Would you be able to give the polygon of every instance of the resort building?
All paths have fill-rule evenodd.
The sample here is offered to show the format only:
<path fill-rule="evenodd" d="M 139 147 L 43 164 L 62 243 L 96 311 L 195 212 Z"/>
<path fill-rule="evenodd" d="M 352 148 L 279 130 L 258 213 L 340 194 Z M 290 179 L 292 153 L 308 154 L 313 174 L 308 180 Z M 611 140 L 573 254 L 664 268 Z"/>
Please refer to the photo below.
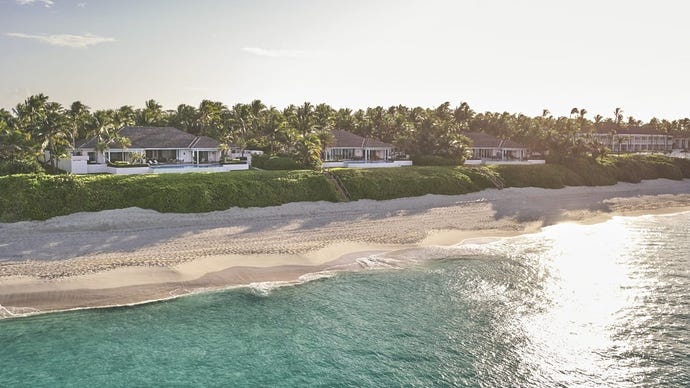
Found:
<path fill-rule="evenodd" d="M 674 137 L 673 140 L 673 149 L 676 150 L 681 150 L 685 151 L 690 150 L 690 137 Z"/>
<path fill-rule="evenodd" d="M 663 133 L 649 126 L 617 128 L 608 131 L 606 128 L 601 128 L 591 134 L 593 139 L 608 148 L 613 152 L 671 152 L 674 147 L 674 140 L 673 136 Z"/>
<path fill-rule="evenodd" d="M 59 161 L 58 167 L 69 172 L 82 174 L 87 173 L 103 173 L 126 174 L 200 171 L 224 171 L 249 168 L 247 162 L 234 165 L 221 165 L 220 161 L 221 157 L 220 142 L 205 136 L 198 136 L 170 127 L 123 127 L 118 131 L 118 135 L 129 140 L 127 146 L 115 142 L 105 145 L 104 149 L 98 147 L 98 139 L 94 137 L 78 145 L 71 159 Z M 133 160 L 133 156 L 143 157 L 136 167 L 118 165 L 117 162 L 129 162 Z"/>
<path fill-rule="evenodd" d="M 528 150 L 526 146 L 510 140 L 500 139 L 488 134 L 480 132 L 470 132 L 462 134 L 471 139 L 471 160 L 492 161 L 504 161 L 525 160 L 528 156 Z"/>
<path fill-rule="evenodd" d="M 333 130 L 333 144 L 326 147 L 323 152 L 323 167 L 341 167 L 364 168 L 387 167 L 396 167 L 412 165 L 412 162 L 407 160 L 399 161 L 393 160 L 393 145 L 375 139 L 367 138 L 342 130 Z"/>

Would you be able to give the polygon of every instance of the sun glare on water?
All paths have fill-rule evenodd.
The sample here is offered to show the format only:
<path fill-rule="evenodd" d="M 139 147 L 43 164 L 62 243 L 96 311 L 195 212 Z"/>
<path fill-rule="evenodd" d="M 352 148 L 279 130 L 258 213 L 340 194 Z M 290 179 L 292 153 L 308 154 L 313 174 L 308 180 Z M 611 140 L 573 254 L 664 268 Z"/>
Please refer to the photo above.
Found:
<path fill-rule="evenodd" d="M 649 278 L 645 276 L 638 276 L 641 264 L 637 258 L 653 254 L 653 246 L 638 245 L 640 231 L 633 229 L 624 218 L 617 218 L 598 225 L 563 224 L 546 228 L 540 236 L 547 249 L 541 252 L 540 269 L 545 279 L 541 307 L 536 314 L 523 315 L 518 325 L 528 339 L 522 349 L 524 359 L 530 364 L 537 365 L 557 381 L 567 381 L 571 384 L 578 385 L 605 381 L 610 378 L 620 381 L 628 378 L 616 374 L 611 353 L 623 353 L 640 344 L 630 343 L 620 335 L 618 328 L 630 319 L 645 320 L 644 314 L 635 314 L 638 306 L 642 302 Z"/>

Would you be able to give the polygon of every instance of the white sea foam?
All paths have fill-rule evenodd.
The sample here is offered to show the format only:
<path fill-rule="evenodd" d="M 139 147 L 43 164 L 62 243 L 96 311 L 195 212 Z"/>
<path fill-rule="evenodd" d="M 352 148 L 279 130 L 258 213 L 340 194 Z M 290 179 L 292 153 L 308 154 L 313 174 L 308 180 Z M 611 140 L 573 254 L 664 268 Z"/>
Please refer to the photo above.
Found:
<path fill-rule="evenodd" d="M 309 273 L 302 275 L 295 280 L 289 281 L 275 281 L 257 282 L 251 283 L 246 286 L 250 291 L 252 293 L 259 296 L 265 296 L 270 294 L 273 290 L 284 287 L 301 285 L 309 282 L 334 277 L 335 273 L 331 271 L 321 271 L 319 272 Z"/>
<path fill-rule="evenodd" d="M 37 314 L 41 312 L 40 310 L 34 308 L 26 307 L 16 307 L 6 306 L 0 305 L 0 319 L 9 318 L 22 317 Z"/>
<path fill-rule="evenodd" d="M 389 257 L 384 256 L 380 254 L 359 258 L 354 261 L 362 268 L 365 269 L 398 269 L 402 267 L 404 263 L 404 261 L 397 258 Z"/>

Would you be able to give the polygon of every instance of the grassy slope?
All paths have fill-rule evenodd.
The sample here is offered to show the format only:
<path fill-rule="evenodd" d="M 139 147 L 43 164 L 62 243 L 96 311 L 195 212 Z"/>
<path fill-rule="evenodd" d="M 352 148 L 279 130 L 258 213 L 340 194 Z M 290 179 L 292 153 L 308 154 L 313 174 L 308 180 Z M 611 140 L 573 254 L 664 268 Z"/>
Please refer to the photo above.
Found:
<path fill-rule="evenodd" d="M 103 175 L 91 176 L 53 175 L 17 175 L 0 177 L 0 221 L 7 222 L 34 219 L 43 219 L 83 211 L 96 211 L 136 206 L 164 212 L 205 212 L 233 207 L 268 206 L 298 201 L 338 201 L 338 195 L 331 182 L 321 174 L 309 171 L 242 171 L 233 173 L 140 175 L 124 176 Z M 496 166 L 479 168 L 457 167 L 409 167 L 393 169 L 334 169 L 334 173 L 340 177 L 353 199 L 389 199 L 430 194 L 460 194 L 477 191 L 494 186 L 493 181 L 500 180 L 508 187 L 529 187 L 560 188 L 564 186 L 595 185 L 611 185 L 619 181 L 638 182 L 642 179 L 668 178 L 673 179 L 690 178 L 690 160 L 676 159 L 660 156 L 635 156 L 612 157 L 596 162 L 583 160 L 565 165 Z"/>

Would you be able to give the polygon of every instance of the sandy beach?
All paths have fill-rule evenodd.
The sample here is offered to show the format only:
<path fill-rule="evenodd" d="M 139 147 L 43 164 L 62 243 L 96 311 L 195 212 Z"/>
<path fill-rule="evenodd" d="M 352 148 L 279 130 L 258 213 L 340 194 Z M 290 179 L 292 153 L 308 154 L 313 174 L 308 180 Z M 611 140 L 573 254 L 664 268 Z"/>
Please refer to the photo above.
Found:
<path fill-rule="evenodd" d="M 135 208 L 68 215 L 48 220 L 0 224 L 0 317 L 60 310 L 143 303 L 203 291 L 266 282 L 298 283 L 339 270 L 356 270 L 369 267 L 372 255 L 415 248 L 455 245 L 469 239 L 499 238 L 538 231 L 541 227 L 565 221 L 600 222 L 613 216 L 677 212 L 690 209 L 690 180 L 676 181 L 660 179 L 636 184 L 620 183 L 614 186 L 594 187 L 570 187 L 562 189 L 512 188 L 452 196 L 433 195 L 385 201 L 364 200 L 345 203 L 292 203 L 277 207 L 233 209 L 203 214 L 167 214 Z"/>

